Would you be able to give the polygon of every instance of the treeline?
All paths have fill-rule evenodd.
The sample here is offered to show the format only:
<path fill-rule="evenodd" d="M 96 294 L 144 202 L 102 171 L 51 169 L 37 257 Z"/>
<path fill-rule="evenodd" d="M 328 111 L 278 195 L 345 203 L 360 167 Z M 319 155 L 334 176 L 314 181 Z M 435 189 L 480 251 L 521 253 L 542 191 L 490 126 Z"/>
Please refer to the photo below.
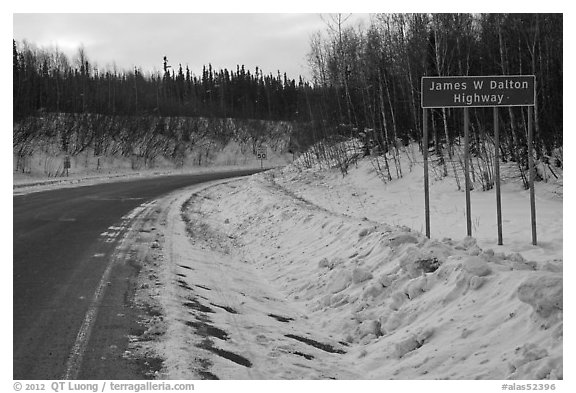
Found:
<path fill-rule="evenodd" d="M 534 110 L 535 139 L 534 145 L 537 158 L 546 160 L 563 144 L 563 14 L 376 14 L 365 27 L 349 25 L 344 15 L 331 16 L 324 31 L 311 37 L 308 58 L 313 77 L 311 81 L 290 78 L 283 73 L 267 74 L 257 68 L 253 71 L 237 65 L 236 70 L 215 70 L 208 64 L 197 77 L 186 67 L 170 64 L 169 59 L 158 57 L 163 71 L 147 74 L 138 68 L 127 71 L 97 69 L 81 47 L 72 60 L 57 49 L 37 48 L 24 42 L 13 42 L 13 93 L 15 122 L 47 112 L 114 116 L 174 118 L 183 117 L 282 120 L 292 122 L 292 150 L 303 150 L 318 141 L 337 142 L 349 137 L 361 138 L 378 154 L 398 154 L 398 148 L 412 140 L 420 141 L 422 133 L 422 111 L 420 107 L 420 82 L 422 76 L 535 74 L 537 86 L 537 104 Z M 446 162 L 454 161 L 454 150 L 462 135 L 462 115 L 460 109 L 432 110 L 430 118 L 431 146 L 447 174 Z M 500 108 L 503 159 L 518 162 L 520 168 L 526 167 L 527 108 Z M 480 154 L 492 138 L 492 110 L 471 108 L 470 113 L 474 151 Z"/>
<path fill-rule="evenodd" d="M 110 115 L 151 115 L 163 117 L 187 116 L 196 117 L 284 120 L 307 119 L 309 111 L 305 104 L 303 92 L 312 88 L 301 80 L 289 79 L 286 73 L 266 74 L 257 67 L 252 72 L 239 64 L 235 71 L 226 69 L 214 70 L 211 65 L 205 66 L 200 76 L 193 75 L 188 67 L 172 67 L 166 57 L 158 59 L 164 71 L 146 74 L 138 68 L 129 71 L 101 70 L 91 63 L 84 49 L 80 48 L 73 60 L 56 48 L 38 48 L 25 42 L 21 43 L 13 41 L 13 79 L 14 119 L 18 120 L 42 112 L 91 113 Z"/>
<path fill-rule="evenodd" d="M 349 26 L 344 15 L 333 16 L 327 22 L 327 30 L 313 36 L 308 57 L 313 72 L 315 89 L 322 91 L 326 112 L 317 114 L 324 120 L 337 119 L 338 123 L 351 125 L 360 132 L 364 131 L 384 151 L 388 151 L 400 141 L 420 140 L 422 133 L 422 110 L 420 106 L 421 76 L 512 75 L 535 74 L 537 86 L 537 103 L 534 109 L 535 138 L 534 145 L 538 158 L 545 158 L 562 145 L 563 119 L 563 14 L 373 14 L 368 27 Z M 504 139 L 502 147 L 503 159 L 520 160 L 524 165 L 526 158 L 527 108 L 500 108 L 499 115 Z M 442 161 L 451 157 L 453 147 L 462 135 L 462 111 L 458 109 L 439 109 L 432 112 L 430 123 L 432 134 L 431 143 Z M 481 150 L 481 145 L 492 136 L 492 109 L 470 109 L 472 133 L 477 144 L 472 149 Z"/>

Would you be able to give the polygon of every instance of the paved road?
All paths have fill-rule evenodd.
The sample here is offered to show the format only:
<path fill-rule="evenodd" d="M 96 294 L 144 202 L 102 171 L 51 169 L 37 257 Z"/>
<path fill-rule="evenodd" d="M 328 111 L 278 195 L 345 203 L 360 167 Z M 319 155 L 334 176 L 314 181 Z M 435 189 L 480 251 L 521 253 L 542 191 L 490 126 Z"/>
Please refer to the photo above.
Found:
<path fill-rule="evenodd" d="M 98 237 L 127 213 L 141 204 L 182 187 L 213 180 L 251 174 L 257 171 L 243 171 L 212 174 L 171 176 L 64 189 L 14 196 L 13 201 L 13 379 L 60 379 L 65 376 L 68 359 L 89 306 L 107 265 L 106 261 L 117 244 L 99 242 Z M 94 325 L 94 331 L 88 345 L 85 358 L 75 377 L 81 379 L 143 379 L 142 371 L 137 365 L 123 360 L 119 354 L 126 345 L 128 331 L 136 315 L 126 315 L 125 323 L 107 321 L 111 315 L 121 310 L 126 313 L 125 304 L 121 304 L 131 290 L 128 277 L 135 274 L 137 270 L 126 265 L 115 269 L 111 275 L 117 282 L 126 284 L 113 286 L 114 290 L 109 290 L 102 304 L 109 312 L 100 312 Z M 103 355 L 97 338 L 106 336 L 107 345 L 118 350 L 116 354 Z"/>

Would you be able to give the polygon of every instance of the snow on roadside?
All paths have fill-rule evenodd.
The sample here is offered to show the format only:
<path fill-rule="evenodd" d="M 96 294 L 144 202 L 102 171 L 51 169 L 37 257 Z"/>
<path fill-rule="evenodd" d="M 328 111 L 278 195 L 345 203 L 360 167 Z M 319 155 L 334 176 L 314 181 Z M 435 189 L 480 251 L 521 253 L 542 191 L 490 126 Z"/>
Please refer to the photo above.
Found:
<path fill-rule="evenodd" d="M 537 184 L 539 245 L 531 246 L 526 192 L 509 183 L 504 186 L 505 246 L 495 246 L 495 225 L 487 223 L 494 192 L 473 192 L 474 238 L 462 237 L 465 226 L 462 204 L 463 194 L 446 180 L 432 182 L 432 240 L 421 234 L 423 218 L 422 175 L 416 166 L 401 179 L 384 185 L 371 170 L 369 161 L 361 161 L 346 178 L 333 171 L 302 170 L 292 166 L 203 189 L 178 193 L 165 210 L 162 241 L 155 245 L 164 261 L 157 266 L 159 279 L 154 295 L 161 304 L 168 329 L 156 348 L 165 361 L 164 378 L 178 379 L 209 378 L 234 379 L 563 379 L 563 300 L 562 195 Z"/>
<path fill-rule="evenodd" d="M 47 178 L 45 177 L 32 177 L 14 173 L 13 176 L 13 195 L 19 195 L 31 193 L 58 189 L 92 185 L 105 183 L 118 182 L 150 178 L 161 176 L 182 175 L 194 175 L 199 174 L 212 173 L 220 171 L 254 169 L 260 168 L 260 164 L 242 165 L 218 166 L 195 168 L 169 169 L 155 169 L 136 171 L 128 170 L 102 171 L 102 173 L 81 173 L 73 174 L 68 177 Z"/>
<path fill-rule="evenodd" d="M 314 330 L 309 324 L 306 311 L 286 301 L 277 288 L 262 278 L 259 269 L 243 261 L 234 250 L 238 245 L 235 240 L 220 232 L 214 232 L 206 223 L 204 214 L 197 210 L 204 198 L 197 189 L 176 193 L 161 200 L 158 210 L 162 212 L 154 228 L 159 231 L 150 247 L 154 252 L 150 263 L 142 270 L 137 298 L 142 307 L 155 309 L 160 318 L 147 321 L 143 338 L 135 341 L 134 352 L 152 353 L 163 358 L 164 367 L 157 377 L 169 379 L 309 379 L 360 378 L 347 364 L 341 365 L 339 355 L 348 344 L 339 343 L 332 338 L 308 334 Z"/>
<path fill-rule="evenodd" d="M 294 304 L 308 311 L 308 320 L 316 325 L 316 331 L 331 335 L 350 344 L 350 349 L 344 357 L 359 369 L 362 378 L 371 379 L 521 379 L 562 378 L 562 312 L 562 261 L 527 261 L 518 253 L 508 254 L 481 249 L 472 237 L 460 241 L 428 239 L 407 227 L 395 226 L 331 211 L 301 199 L 296 199 L 275 183 L 271 174 L 253 176 L 250 180 L 233 189 L 225 186 L 214 189 L 200 207 L 212 226 L 243 243 L 243 257 L 254 266 Z"/>
<path fill-rule="evenodd" d="M 359 218 L 367 217 L 374 221 L 406 226 L 424 233 L 424 198 L 422 158 L 416 154 L 410 153 L 417 156 L 408 162 L 406 155 L 402 155 L 402 165 L 403 177 L 384 184 L 369 159 L 362 160 L 350 168 L 350 173 L 344 178 L 337 169 L 320 171 L 316 168 L 303 169 L 290 165 L 277 172 L 274 181 L 296 195 L 332 211 Z M 511 178 L 515 169 L 512 163 L 501 165 L 502 181 L 503 246 L 497 246 L 496 205 L 495 190 L 471 192 L 472 234 L 481 248 L 491 248 L 498 252 L 518 252 L 527 259 L 538 261 L 563 258 L 563 220 L 562 175 L 558 181 L 536 182 L 536 208 L 538 240 L 538 247 L 531 246 L 531 230 L 529 192 L 523 189 L 519 182 Z M 458 191 L 456 181 L 452 177 L 437 179 L 431 169 L 430 181 L 431 237 L 438 239 L 448 238 L 460 239 L 466 235 L 465 195 L 463 191 Z"/>

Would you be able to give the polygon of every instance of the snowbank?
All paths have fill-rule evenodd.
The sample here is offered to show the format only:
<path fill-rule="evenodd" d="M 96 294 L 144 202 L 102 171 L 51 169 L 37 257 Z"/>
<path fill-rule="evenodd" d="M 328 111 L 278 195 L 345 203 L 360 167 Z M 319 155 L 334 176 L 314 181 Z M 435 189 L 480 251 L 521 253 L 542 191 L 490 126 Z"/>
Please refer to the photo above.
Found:
<path fill-rule="evenodd" d="M 400 163 L 403 176 L 387 183 L 383 182 L 372 159 L 366 158 L 358 162 L 344 178 L 337 169 L 330 170 L 306 169 L 301 166 L 290 165 L 278 172 L 274 180 L 278 185 L 294 194 L 324 208 L 357 218 L 367 217 L 374 221 L 403 226 L 423 233 L 425 228 L 422 156 L 417 153 L 417 146 L 408 146 L 401 152 Z M 481 248 L 507 253 L 519 253 L 526 259 L 538 261 L 563 258 L 563 209 L 562 172 L 557 169 L 558 180 L 548 175 L 549 182 L 536 182 L 536 215 L 538 238 L 538 247 L 531 246 L 531 229 L 529 191 L 523 189 L 516 167 L 512 162 L 501 166 L 502 188 L 503 246 L 497 246 L 496 201 L 495 190 L 481 192 L 480 187 L 471 192 L 472 234 Z M 430 183 L 431 237 L 438 239 L 460 239 L 466 235 L 465 195 L 463 191 L 459 191 L 452 173 L 450 177 L 440 177 L 431 165 Z M 460 183 L 464 182 L 460 173 Z"/>
<path fill-rule="evenodd" d="M 417 219 L 418 213 L 409 198 L 417 199 L 408 180 L 381 187 L 380 196 L 370 194 L 366 188 L 353 190 L 335 176 L 291 170 L 277 170 L 254 176 L 248 181 L 225 185 L 208 190 L 194 198 L 194 221 L 200 220 L 210 232 L 234 240 L 233 259 L 249 266 L 282 294 L 286 303 L 304 315 L 312 331 L 348 345 L 345 354 L 340 355 L 339 362 L 348 364 L 358 378 L 367 379 L 563 379 L 562 233 L 543 232 L 543 247 L 526 246 L 529 241 L 508 235 L 510 247 L 486 247 L 492 238 L 435 237 L 428 239 L 408 225 L 393 225 Z M 552 228 L 561 227 L 561 200 L 539 200 L 540 212 L 552 206 L 546 213 L 560 218 L 560 222 L 548 223 Z M 457 213 L 443 216 L 443 229 L 448 231 L 453 222 L 465 219 Z M 345 180 L 358 186 L 358 174 L 367 168 L 361 165 Z M 394 210 L 382 212 L 377 204 L 379 198 L 395 206 Z M 298 327 L 300 317 L 296 316 L 288 323 Z M 455 210 L 454 203 L 444 194 L 449 208 Z"/>

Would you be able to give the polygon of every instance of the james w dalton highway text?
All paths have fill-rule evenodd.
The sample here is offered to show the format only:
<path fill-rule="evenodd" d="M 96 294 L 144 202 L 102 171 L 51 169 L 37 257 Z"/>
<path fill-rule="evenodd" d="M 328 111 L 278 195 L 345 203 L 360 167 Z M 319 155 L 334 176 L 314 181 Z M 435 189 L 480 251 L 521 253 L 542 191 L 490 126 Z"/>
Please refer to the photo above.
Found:
<path fill-rule="evenodd" d="M 512 77 L 500 76 L 492 77 L 423 77 L 422 82 L 422 107 L 450 107 L 483 106 L 528 105 L 533 105 L 532 100 L 534 89 L 534 76 L 516 76 Z"/>

